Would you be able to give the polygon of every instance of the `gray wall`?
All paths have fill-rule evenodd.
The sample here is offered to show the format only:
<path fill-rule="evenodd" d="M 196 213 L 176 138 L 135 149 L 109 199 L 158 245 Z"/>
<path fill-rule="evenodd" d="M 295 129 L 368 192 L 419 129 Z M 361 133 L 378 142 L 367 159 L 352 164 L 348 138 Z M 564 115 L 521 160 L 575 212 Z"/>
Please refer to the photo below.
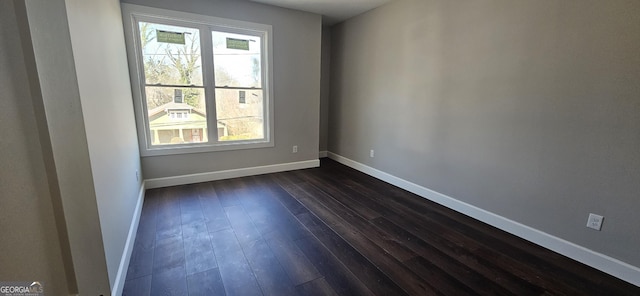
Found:
<path fill-rule="evenodd" d="M 39 280 L 45 282 L 45 292 L 52 294 L 109 295 L 115 279 L 141 184 L 136 178 L 136 170 L 140 170 L 120 11 L 118 1 L 33 0 L 33 1 L 2 1 L 2 42 L 0 48 L 3 124 L 2 157 L 2 237 L 13 238 L 14 243 L 2 245 L 2 280 Z"/>
<path fill-rule="evenodd" d="M 636 266 L 640 266 L 640 181 L 640 89 L 637 84 L 640 72 L 640 1 L 453 1 L 397 0 L 387 5 L 333 27 L 331 97 L 329 115 L 329 151 L 333 152 L 521 223 Z M 602 232 L 585 228 L 589 212 L 605 215 Z M 368 158 L 369 149 L 376 149 L 375 158 Z"/>
<path fill-rule="evenodd" d="M 331 53 L 331 27 L 327 26 L 322 27 L 321 62 L 321 78 L 320 101 L 320 123 L 319 146 L 319 151 L 327 151 L 328 147 L 328 132 L 329 108 L 330 86 Z"/>
<path fill-rule="evenodd" d="M 127 0 L 123 2 L 160 8 L 272 25 L 273 29 L 274 106 L 275 132 L 275 147 L 269 148 L 164 156 L 142 157 L 143 173 L 147 179 L 259 166 L 318 159 L 319 137 L 321 17 L 318 15 L 269 6 L 246 1 L 222 0 L 198 0 L 180 1 L 158 0 Z M 298 145 L 299 149 L 297 154 L 292 154 L 292 145 Z"/>
<path fill-rule="evenodd" d="M 52 295 L 63 295 L 68 294 L 63 260 L 53 207 L 38 130 L 18 28 L 18 24 L 12 1 L 0 1 L 0 127 L 0 185 L 0 232 L 2 239 L 0 246 L 0 280 L 5 281 L 19 281 L 36 280 L 45 282 L 45 290 Z"/>
<path fill-rule="evenodd" d="M 119 0 L 67 0 L 66 5 L 68 16 L 71 40 L 80 96 L 95 190 L 110 284 L 113 288 L 139 194 L 141 183 L 136 177 L 136 171 L 140 172 L 140 157 L 138 148 L 129 75 L 124 42 L 120 4 Z"/>
<path fill-rule="evenodd" d="M 67 279 L 71 282 L 70 292 L 75 292 L 77 282 L 77 291 L 82 295 L 108 294 L 110 291 L 93 180 L 79 92 L 70 40 L 66 9 L 64 0 L 34 0 L 30 1 L 15 1 L 24 7 L 19 15 L 22 27 L 21 32 L 31 91 L 35 102 L 36 118 L 41 136 L 41 144 L 46 146 L 44 158 L 54 203 L 54 210 L 59 223 L 57 231 L 66 230 L 67 239 L 61 239 L 64 254 L 68 247 L 71 256 L 73 277 Z"/>

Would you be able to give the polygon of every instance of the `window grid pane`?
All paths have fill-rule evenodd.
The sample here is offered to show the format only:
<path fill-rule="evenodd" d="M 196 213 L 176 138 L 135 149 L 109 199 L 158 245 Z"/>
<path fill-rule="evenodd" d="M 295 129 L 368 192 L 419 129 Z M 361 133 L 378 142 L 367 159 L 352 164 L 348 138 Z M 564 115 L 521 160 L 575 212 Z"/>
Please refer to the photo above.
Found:
<path fill-rule="evenodd" d="M 264 105 L 262 85 L 261 52 L 261 38 L 256 36 L 216 31 L 212 31 L 213 53 L 216 89 L 215 94 L 218 131 L 218 141 L 222 142 L 264 139 Z"/>
<path fill-rule="evenodd" d="M 192 143 L 204 143 L 208 142 L 207 131 L 207 125 L 206 102 L 203 88 L 181 88 L 148 86 L 144 88 L 147 95 L 148 111 L 148 119 L 152 145 L 170 145 Z"/>
<path fill-rule="evenodd" d="M 262 84 L 261 53 L 261 38 L 256 36 L 229 33 L 225 32 L 213 31 L 212 34 L 215 77 L 215 87 L 221 87 L 225 86 L 232 87 L 261 88 Z"/>
<path fill-rule="evenodd" d="M 200 33 L 198 29 L 194 28 L 165 25 L 147 22 L 139 22 L 141 52 L 143 55 L 145 78 L 146 85 L 160 85 L 203 86 Z"/>
<path fill-rule="evenodd" d="M 218 141 L 225 141 L 254 140 L 264 138 L 264 111 L 262 90 L 245 90 L 222 88 L 216 88 L 216 107 L 218 127 Z M 240 92 L 245 92 L 244 103 L 239 102 Z M 221 131 L 220 127 L 224 128 Z"/>

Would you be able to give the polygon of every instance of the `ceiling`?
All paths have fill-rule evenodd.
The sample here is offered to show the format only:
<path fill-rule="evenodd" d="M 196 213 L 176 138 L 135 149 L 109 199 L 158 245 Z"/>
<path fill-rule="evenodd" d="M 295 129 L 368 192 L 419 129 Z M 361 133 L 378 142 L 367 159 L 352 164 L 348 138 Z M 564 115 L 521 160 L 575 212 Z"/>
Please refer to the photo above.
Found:
<path fill-rule="evenodd" d="M 393 0 L 251 0 L 251 1 L 287 8 L 305 11 L 323 15 L 323 23 L 326 25 L 332 25 L 387 3 Z"/>

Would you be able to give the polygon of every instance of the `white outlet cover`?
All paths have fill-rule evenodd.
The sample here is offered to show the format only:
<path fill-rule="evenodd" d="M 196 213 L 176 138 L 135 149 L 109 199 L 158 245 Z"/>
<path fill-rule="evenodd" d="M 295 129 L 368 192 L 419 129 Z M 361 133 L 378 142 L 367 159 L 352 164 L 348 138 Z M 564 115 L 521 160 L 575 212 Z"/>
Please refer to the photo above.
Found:
<path fill-rule="evenodd" d="M 604 217 L 603 216 L 591 213 L 590 212 L 589 217 L 587 223 L 587 227 L 590 228 L 600 231 L 601 229 Z"/>

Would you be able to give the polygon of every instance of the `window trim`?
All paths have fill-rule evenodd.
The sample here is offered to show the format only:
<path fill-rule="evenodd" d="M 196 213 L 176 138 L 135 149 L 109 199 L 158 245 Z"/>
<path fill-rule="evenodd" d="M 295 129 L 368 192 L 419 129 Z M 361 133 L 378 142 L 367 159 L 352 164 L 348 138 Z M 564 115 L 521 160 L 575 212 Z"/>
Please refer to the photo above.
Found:
<path fill-rule="evenodd" d="M 216 17 L 122 3 L 122 11 L 126 45 L 132 88 L 133 101 L 141 156 L 156 156 L 247 149 L 274 147 L 274 127 L 273 65 L 273 57 L 272 26 L 268 25 Z M 166 145 L 151 145 L 152 136 L 147 113 L 146 100 L 144 96 L 144 60 L 141 52 L 138 25 L 138 21 L 159 22 L 164 24 L 182 26 L 190 26 L 201 29 L 210 36 L 212 31 L 223 29 L 227 32 L 236 32 L 241 33 L 254 32 L 262 38 L 262 53 L 261 57 L 264 119 L 264 139 L 256 140 L 220 141 L 216 138 L 211 138 L 217 136 L 217 121 L 215 101 L 215 84 L 213 68 L 205 66 L 206 60 L 213 60 L 213 54 L 211 40 L 201 42 L 202 71 L 205 94 L 209 142 Z"/>

